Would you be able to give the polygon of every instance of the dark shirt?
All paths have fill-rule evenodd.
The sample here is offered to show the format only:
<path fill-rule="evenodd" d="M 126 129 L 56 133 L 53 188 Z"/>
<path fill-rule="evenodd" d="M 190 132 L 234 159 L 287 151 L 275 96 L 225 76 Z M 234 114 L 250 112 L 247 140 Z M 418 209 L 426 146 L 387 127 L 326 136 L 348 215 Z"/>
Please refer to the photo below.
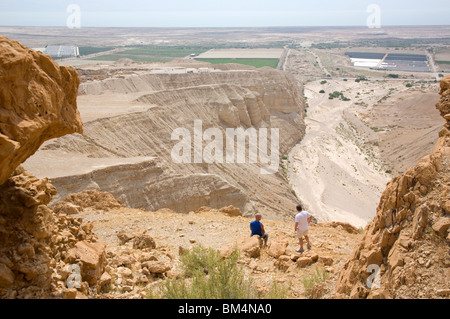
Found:
<path fill-rule="evenodd" d="M 256 235 L 263 236 L 262 229 L 261 230 L 262 223 L 258 221 L 252 221 L 250 224 L 252 234 L 251 232 L 252 237 L 254 235 Z"/>

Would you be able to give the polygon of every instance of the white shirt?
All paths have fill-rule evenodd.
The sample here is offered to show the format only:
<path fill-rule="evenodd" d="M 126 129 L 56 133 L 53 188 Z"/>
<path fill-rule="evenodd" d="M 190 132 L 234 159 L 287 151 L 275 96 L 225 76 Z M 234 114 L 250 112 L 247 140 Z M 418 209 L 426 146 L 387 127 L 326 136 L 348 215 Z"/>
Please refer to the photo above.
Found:
<path fill-rule="evenodd" d="M 308 220 L 310 216 L 312 216 L 309 212 L 305 211 L 300 211 L 295 217 L 295 222 L 298 223 L 298 230 L 304 231 L 302 230 L 308 230 Z"/>

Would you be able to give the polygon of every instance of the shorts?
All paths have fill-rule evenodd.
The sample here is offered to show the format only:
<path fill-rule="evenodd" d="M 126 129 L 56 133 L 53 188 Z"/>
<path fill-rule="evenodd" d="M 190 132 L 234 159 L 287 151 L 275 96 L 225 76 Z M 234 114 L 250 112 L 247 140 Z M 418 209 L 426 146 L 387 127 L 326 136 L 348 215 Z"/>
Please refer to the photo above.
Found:
<path fill-rule="evenodd" d="M 269 237 L 268 233 L 266 233 L 261 236 L 259 237 L 265 241 L 268 241 L 268 237 Z M 255 236 L 251 234 L 250 237 Z M 257 236 L 259 236 L 258 234 Z"/>
<path fill-rule="evenodd" d="M 296 237 L 299 238 L 304 237 L 302 236 L 307 236 L 308 234 L 308 230 L 306 229 L 307 230 L 302 230 L 298 229 L 296 233 Z"/>

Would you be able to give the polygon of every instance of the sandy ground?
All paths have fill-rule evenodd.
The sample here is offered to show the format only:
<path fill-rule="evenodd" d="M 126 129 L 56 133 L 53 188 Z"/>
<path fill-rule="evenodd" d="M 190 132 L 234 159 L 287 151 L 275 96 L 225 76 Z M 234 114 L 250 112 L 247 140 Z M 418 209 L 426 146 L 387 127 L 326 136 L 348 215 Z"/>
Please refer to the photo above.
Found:
<path fill-rule="evenodd" d="M 107 157 L 97 158 L 91 157 L 79 154 L 75 155 L 70 153 L 66 153 L 58 150 L 42 150 L 42 149 L 37 152 L 35 156 L 30 157 L 23 165 L 27 170 L 32 172 L 37 178 L 44 178 L 46 177 L 50 179 L 60 177 L 79 175 L 90 173 L 96 170 L 108 167 L 131 164 L 135 164 L 148 161 L 154 159 L 153 157 L 144 157 L 146 156 L 136 157 L 120 158 L 116 157 L 106 158 Z M 41 164 L 43 163 L 51 163 L 51 167 Z"/>
<path fill-rule="evenodd" d="M 313 215 L 322 220 L 332 220 L 348 222 L 358 227 L 364 227 L 375 215 L 380 196 L 386 184 L 394 176 L 389 173 L 388 168 L 395 166 L 400 170 L 416 163 L 428 151 L 422 146 L 433 147 L 437 135 L 435 131 L 444 124 L 437 122 L 439 114 L 431 107 L 435 93 L 423 93 L 419 91 L 408 91 L 403 82 L 398 81 L 368 82 L 355 83 L 355 81 L 329 80 L 324 84 L 320 80 L 306 83 L 305 92 L 309 106 L 305 120 L 307 127 L 305 138 L 290 153 L 290 181 L 293 189 Z M 339 99 L 329 100 L 328 94 L 335 91 L 340 91 L 352 101 L 343 101 Z M 421 145 L 412 155 L 406 148 L 412 144 Z M 395 126 L 394 119 L 402 122 Z M 325 90 L 325 94 L 318 93 L 321 89 Z M 396 128 L 397 132 L 392 132 L 392 127 Z M 423 137 L 424 132 L 430 133 Z M 396 107 L 391 106 L 398 103 Z"/>
<path fill-rule="evenodd" d="M 408 91 L 397 95 L 372 108 L 368 114 L 370 120 L 371 126 L 378 129 L 380 155 L 387 168 L 388 168 L 395 174 L 401 174 L 409 167 L 413 166 L 424 156 L 431 153 L 437 140 L 439 132 L 445 123 L 435 106 L 439 98 L 438 91 L 436 88 L 435 92 L 415 93 Z"/>
<path fill-rule="evenodd" d="M 96 95 L 82 95 L 77 98 L 78 107 L 83 123 L 86 123 L 98 119 L 111 117 L 128 113 L 141 112 L 148 110 L 150 106 L 133 101 L 144 94 L 142 92 L 136 93 L 121 94 L 110 92 L 106 94 Z"/>

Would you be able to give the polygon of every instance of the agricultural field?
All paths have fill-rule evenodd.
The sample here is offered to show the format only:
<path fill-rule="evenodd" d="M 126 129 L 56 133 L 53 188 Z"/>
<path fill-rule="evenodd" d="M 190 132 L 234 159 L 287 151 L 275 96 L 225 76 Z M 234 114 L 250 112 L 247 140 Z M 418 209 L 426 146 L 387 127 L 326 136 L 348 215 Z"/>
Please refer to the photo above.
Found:
<path fill-rule="evenodd" d="M 220 64 L 235 63 L 252 66 L 259 68 L 265 66 L 275 68 L 278 66 L 279 61 L 285 49 L 279 48 L 228 48 L 226 49 L 213 49 L 201 54 L 196 57 L 196 60 L 207 62 L 214 64 Z"/>
<path fill-rule="evenodd" d="M 113 47 L 98 47 L 86 46 L 83 46 L 79 47 L 80 56 L 82 56 L 100 53 L 112 50 L 115 48 Z"/>
<path fill-rule="evenodd" d="M 177 58 L 183 58 L 192 54 L 199 54 L 208 50 L 210 48 L 196 47 L 190 47 L 176 46 L 172 47 L 168 46 L 163 47 L 161 46 L 133 46 L 135 47 L 123 48 L 111 53 L 90 58 L 87 60 L 116 61 L 126 57 L 136 62 L 168 62 Z"/>
<path fill-rule="evenodd" d="M 444 71 L 445 72 L 450 72 L 450 48 L 439 48 L 436 53 L 435 56 L 435 61 L 438 66 L 440 72 Z"/>
<path fill-rule="evenodd" d="M 208 59 L 196 58 L 196 60 L 204 62 L 208 62 L 212 64 L 223 64 L 234 63 L 246 65 L 251 66 L 258 68 L 265 67 L 270 67 L 274 68 L 278 67 L 279 59 L 275 59 L 249 58 L 212 58 Z"/>

